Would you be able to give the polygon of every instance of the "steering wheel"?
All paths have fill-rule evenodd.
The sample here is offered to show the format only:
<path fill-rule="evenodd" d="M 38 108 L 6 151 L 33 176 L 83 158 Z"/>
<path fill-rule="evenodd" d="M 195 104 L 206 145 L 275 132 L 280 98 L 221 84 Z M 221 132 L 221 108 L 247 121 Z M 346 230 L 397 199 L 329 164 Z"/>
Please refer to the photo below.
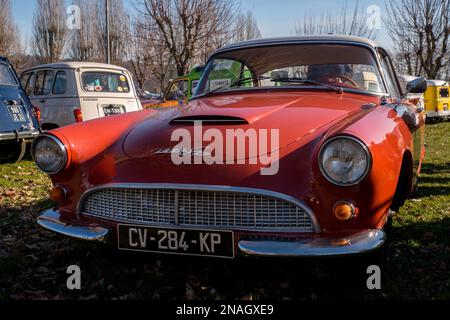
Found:
<path fill-rule="evenodd" d="M 331 75 L 327 75 L 320 78 L 319 82 L 324 82 L 320 80 L 326 80 L 324 81 L 330 83 L 329 79 L 331 78 L 336 79 L 340 79 L 342 83 L 348 83 L 352 85 L 354 87 L 358 88 L 359 86 L 354 80 L 346 76 L 338 74 L 329 74 Z M 335 82 L 337 81 L 332 81 Z"/>

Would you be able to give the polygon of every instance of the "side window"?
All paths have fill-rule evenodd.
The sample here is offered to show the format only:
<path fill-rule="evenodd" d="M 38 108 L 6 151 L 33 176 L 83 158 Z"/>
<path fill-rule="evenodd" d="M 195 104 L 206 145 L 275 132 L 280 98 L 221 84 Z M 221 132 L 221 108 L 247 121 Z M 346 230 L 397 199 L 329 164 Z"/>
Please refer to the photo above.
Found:
<path fill-rule="evenodd" d="M 35 74 L 31 72 L 28 80 L 24 88 L 24 89 L 26 93 L 29 97 L 34 95 L 33 89 L 34 91 L 35 78 Z"/>
<path fill-rule="evenodd" d="M 45 95 L 49 95 L 51 92 L 53 84 L 54 76 L 54 75 L 53 71 L 46 71 L 44 82 L 43 94 Z"/>
<path fill-rule="evenodd" d="M 45 71 L 38 71 L 35 76 L 34 94 L 35 96 L 39 96 L 43 95 L 44 79 L 45 75 Z"/>
<path fill-rule="evenodd" d="M 25 89 L 29 81 L 31 74 L 29 71 L 28 73 L 26 73 L 22 74 L 20 80 L 22 87 L 23 88 Z"/>
<path fill-rule="evenodd" d="M 65 94 L 67 89 L 67 79 L 66 72 L 64 71 L 58 71 L 56 75 L 54 84 L 52 92 L 54 93 L 52 94 Z"/>
<path fill-rule="evenodd" d="M 381 63 L 382 70 L 385 77 L 388 91 L 392 98 L 399 98 L 400 96 L 397 85 L 395 80 L 395 76 L 391 65 L 387 57 L 386 56 L 382 56 Z"/>
<path fill-rule="evenodd" d="M 53 83 L 53 71 L 47 71 L 43 70 L 36 73 L 35 85 L 34 94 L 35 96 L 39 96 L 46 95 L 50 94 Z"/>
<path fill-rule="evenodd" d="M 440 97 L 444 98 L 448 98 L 449 96 L 449 89 L 447 88 L 441 88 L 439 91 Z"/>

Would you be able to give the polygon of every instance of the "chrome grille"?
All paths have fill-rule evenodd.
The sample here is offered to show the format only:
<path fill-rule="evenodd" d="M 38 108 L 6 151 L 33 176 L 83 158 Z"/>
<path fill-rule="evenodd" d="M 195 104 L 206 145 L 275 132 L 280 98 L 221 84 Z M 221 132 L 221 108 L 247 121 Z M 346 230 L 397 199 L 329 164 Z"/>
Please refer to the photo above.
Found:
<path fill-rule="evenodd" d="M 80 208 L 82 214 L 100 218 L 153 225 L 166 225 L 193 226 L 224 229 L 230 229 L 256 231 L 274 231 L 313 232 L 314 228 L 311 219 L 305 210 L 290 201 L 262 194 L 217 190 L 197 190 L 138 188 L 106 188 L 91 192 L 82 201 Z"/>

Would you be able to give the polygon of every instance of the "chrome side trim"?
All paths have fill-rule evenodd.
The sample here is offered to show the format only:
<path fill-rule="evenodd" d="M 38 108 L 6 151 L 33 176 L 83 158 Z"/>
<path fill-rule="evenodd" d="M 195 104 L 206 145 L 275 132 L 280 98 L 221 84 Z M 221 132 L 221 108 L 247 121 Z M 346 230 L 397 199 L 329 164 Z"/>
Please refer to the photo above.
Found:
<path fill-rule="evenodd" d="M 87 190 L 81 197 L 77 206 L 77 216 L 80 218 L 83 213 L 81 211 L 85 200 L 91 193 L 105 189 L 139 188 L 146 189 L 160 189 L 206 191 L 231 192 L 267 196 L 286 201 L 291 203 L 303 209 L 312 221 L 314 232 L 317 233 L 321 232 L 321 229 L 317 219 L 312 210 L 301 201 L 294 197 L 284 194 L 272 191 L 261 189 L 242 187 L 225 186 L 215 185 L 180 184 L 174 184 L 142 183 L 114 183 L 112 184 L 101 185 Z"/>
<path fill-rule="evenodd" d="M 317 238 L 310 238 L 291 240 L 241 240 L 238 244 L 239 251 L 243 254 L 249 256 L 272 257 L 320 257 L 343 256 L 359 254 L 375 250 L 382 246 L 385 241 L 385 232 L 380 229 L 369 229 L 355 233 L 338 237 L 328 237 L 324 236 Z"/>
<path fill-rule="evenodd" d="M 67 224 L 61 220 L 60 214 L 56 210 L 50 209 L 41 214 L 37 219 L 37 223 L 42 227 L 50 231 L 63 235 L 77 239 L 82 240 L 96 242 L 105 242 L 110 231 L 111 230 L 101 227 L 95 227 L 79 226 L 72 224 Z"/>

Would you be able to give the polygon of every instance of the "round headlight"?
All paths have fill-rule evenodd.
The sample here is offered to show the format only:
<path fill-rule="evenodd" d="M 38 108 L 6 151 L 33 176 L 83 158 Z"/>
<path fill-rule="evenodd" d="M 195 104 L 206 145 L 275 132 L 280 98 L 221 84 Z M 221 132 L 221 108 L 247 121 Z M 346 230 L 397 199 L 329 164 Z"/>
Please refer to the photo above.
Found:
<path fill-rule="evenodd" d="M 51 135 L 41 135 L 34 140 L 32 147 L 32 156 L 37 165 L 39 169 L 48 174 L 54 174 L 60 171 L 66 166 L 67 162 L 67 153 L 66 149 L 64 145 L 60 140 L 55 137 Z"/>
<path fill-rule="evenodd" d="M 336 185 L 345 186 L 355 185 L 367 176 L 371 165 L 371 156 L 366 146 L 360 141 L 351 137 L 335 137 L 327 141 L 321 149 L 319 157 L 319 165 L 323 175 L 331 182 Z"/>

